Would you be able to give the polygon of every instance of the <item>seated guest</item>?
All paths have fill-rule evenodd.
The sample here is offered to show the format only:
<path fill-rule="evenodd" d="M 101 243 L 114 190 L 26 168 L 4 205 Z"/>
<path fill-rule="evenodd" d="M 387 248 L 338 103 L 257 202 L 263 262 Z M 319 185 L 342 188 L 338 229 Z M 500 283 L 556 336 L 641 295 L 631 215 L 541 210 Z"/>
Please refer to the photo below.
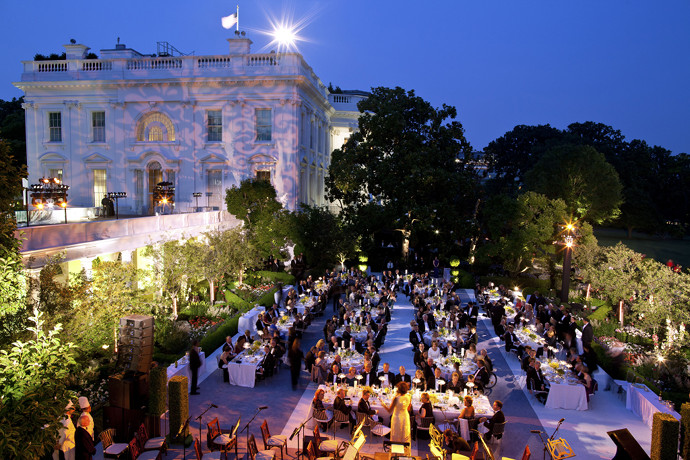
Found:
<path fill-rule="evenodd" d="M 334 411 L 339 411 L 343 413 L 348 415 L 350 423 L 351 430 L 354 428 L 356 421 L 352 414 L 351 407 L 345 402 L 346 392 L 344 388 L 338 388 L 337 395 L 334 401 L 333 406 Z"/>
<path fill-rule="evenodd" d="M 517 350 L 519 358 L 523 356 L 523 348 L 514 332 L 514 327 L 512 324 L 508 326 L 508 331 L 504 335 L 505 344 L 505 348 L 506 352 L 510 352 L 513 349 Z"/>
<path fill-rule="evenodd" d="M 328 370 L 328 364 L 325 358 L 325 352 L 321 351 L 317 354 L 317 358 L 312 369 L 312 381 L 320 384 L 324 383 L 329 371 Z"/>
<path fill-rule="evenodd" d="M 466 452 L 471 450 L 471 448 L 466 440 L 456 433 L 451 429 L 446 429 L 443 434 L 444 434 L 444 448 L 448 454 L 459 454 L 462 452 Z"/>
<path fill-rule="evenodd" d="M 462 393 L 465 386 L 465 383 L 460 373 L 458 372 L 453 372 L 451 378 L 451 382 L 447 384 L 447 389 L 452 391 L 456 394 Z"/>
<path fill-rule="evenodd" d="M 246 329 L 248 330 L 245 330 L 244 335 L 245 341 L 250 344 L 253 343 L 253 339 L 250 330 Z"/>
<path fill-rule="evenodd" d="M 481 359 L 483 360 L 488 372 L 493 372 L 493 364 L 491 360 L 488 356 L 487 351 L 486 349 L 481 349 L 476 359 L 476 360 Z"/>
<path fill-rule="evenodd" d="M 91 460 L 96 453 L 96 450 L 92 436 L 87 430 L 91 420 L 87 413 L 82 413 L 78 420 L 78 425 L 74 435 L 75 449 L 75 458 L 81 460 Z"/>
<path fill-rule="evenodd" d="M 322 389 L 317 389 L 314 397 L 312 403 L 312 407 L 315 414 L 314 418 L 318 420 L 321 418 L 317 416 L 324 413 L 325 419 L 332 419 L 333 415 L 332 412 L 326 410 L 323 401 L 326 392 Z M 322 431 L 327 431 L 328 427 L 328 423 L 320 423 Z"/>
<path fill-rule="evenodd" d="M 542 364 L 536 359 L 527 373 L 527 385 L 531 394 L 535 394 L 536 398 L 545 404 L 547 398 L 549 389 L 546 381 L 540 368 Z"/>
<path fill-rule="evenodd" d="M 223 370 L 223 382 L 229 382 L 229 375 L 227 367 L 228 362 L 232 359 L 232 353 L 229 345 L 225 344 L 223 347 L 221 355 L 219 357 L 218 363 L 218 367 Z"/>
<path fill-rule="evenodd" d="M 356 376 L 357 378 L 356 368 L 351 366 L 348 370 L 348 372 L 345 377 L 344 382 L 349 386 L 354 386 L 355 382 L 357 381 Z"/>
<path fill-rule="evenodd" d="M 485 439 L 490 440 L 493 434 L 494 426 L 505 422 L 505 416 L 502 411 L 503 403 L 499 400 L 495 400 L 493 404 L 494 414 L 490 419 L 483 417 L 478 421 L 483 424 L 488 431 L 485 435 Z"/>
<path fill-rule="evenodd" d="M 238 338 L 235 345 L 235 354 L 238 354 L 244 351 L 244 346 L 246 342 L 247 344 L 246 339 L 244 335 Z"/>
<path fill-rule="evenodd" d="M 439 360 L 441 356 L 441 350 L 439 346 L 438 345 L 438 341 L 434 340 L 431 347 L 427 352 L 429 358 L 433 359 L 435 361 Z"/>
<path fill-rule="evenodd" d="M 532 349 L 531 345 L 527 345 L 524 350 L 525 352 L 522 361 L 521 366 L 522 370 L 526 372 L 529 370 L 530 364 L 530 360 L 534 358 L 536 358 L 536 350 Z"/>
<path fill-rule="evenodd" d="M 487 371 L 483 360 L 479 359 L 477 363 L 478 369 L 475 373 L 473 381 L 475 386 L 478 390 L 483 392 L 483 390 L 489 382 L 489 375 Z"/>
<path fill-rule="evenodd" d="M 368 386 L 379 385 L 378 375 L 373 371 L 372 364 L 374 363 L 369 362 L 365 362 L 363 370 L 361 374 L 362 378 L 359 383 L 364 386 Z"/>
<path fill-rule="evenodd" d="M 590 344 L 583 344 L 583 354 L 581 355 L 581 359 L 584 364 L 589 370 L 591 372 L 595 372 L 598 368 L 598 358 L 596 354 L 592 349 Z"/>
<path fill-rule="evenodd" d="M 329 344 L 328 345 L 330 353 L 334 353 L 340 348 L 340 344 L 338 338 L 334 335 L 332 336 L 331 336 Z"/>
<path fill-rule="evenodd" d="M 474 360 L 477 354 L 476 345 L 477 344 L 471 343 L 468 348 L 465 354 L 465 358 L 470 360 Z"/>
<path fill-rule="evenodd" d="M 400 366 L 399 368 L 399 372 L 396 376 L 395 383 L 396 385 L 401 382 L 405 382 L 409 385 L 407 386 L 410 387 L 411 381 L 411 376 L 408 374 L 406 374 L 406 370 L 404 366 Z"/>
<path fill-rule="evenodd" d="M 383 364 L 383 371 L 379 372 L 377 376 L 379 380 L 379 384 L 382 387 L 386 386 L 391 387 L 396 383 L 396 377 L 394 373 L 390 371 L 390 366 L 387 362 Z M 384 377 L 384 380 L 381 380 L 381 377 Z"/>
<path fill-rule="evenodd" d="M 460 419 L 465 419 L 469 420 L 474 418 L 475 414 L 475 409 L 473 405 L 473 401 L 472 397 L 468 395 L 464 397 L 463 402 L 463 408 L 460 413 L 458 417 Z"/>
<path fill-rule="evenodd" d="M 475 326 L 471 326 L 470 328 L 470 332 L 468 337 L 465 341 L 465 345 L 466 349 L 470 348 L 473 343 L 476 346 L 478 339 Z"/>
<path fill-rule="evenodd" d="M 423 343 L 423 339 L 422 335 L 419 330 L 419 328 L 416 322 L 412 321 L 411 323 L 412 330 L 409 335 L 409 340 L 413 347 L 413 351 L 417 349 L 419 344 Z"/>
<path fill-rule="evenodd" d="M 421 362 L 426 361 L 427 357 L 424 344 L 420 343 L 417 348 L 414 355 L 413 360 L 414 364 L 419 368 L 422 366 Z"/>
<path fill-rule="evenodd" d="M 427 380 L 427 387 L 429 390 L 433 390 L 437 392 L 446 392 L 447 384 L 442 377 L 441 369 L 437 367 L 434 371 L 434 375 Z"/>
<path fill-rule="evenodd" d="M 337 364 L 334 363 L 331 367 L 331 371 L 329 371 L 328 375 L 325 381 L 325 384 L 330 386 L 331 385 L 336 385 L 340 383 L 341 383 L 341 378 L 339 377 L 340 373 L 340 369 Z"/>
<path fill-rule="evenodd" d="M 366 414 L 373 419 L 376 420 L 378 419 L 377 414 L 377 410 L 371 408 L 369 401 L 371 393 L 370 389 L 364 389 L 357 408 L 358 412 Z"/>
<path fill-rule="evenodd" d="M 434 376 L 434 371 L 437 367 L 434 362 L 431 358 L 428 358 L 425 365 L 421 368 L 424 374 L 425 379 L 427 379 L 427 387 L 429 384 L 429 380 L 433 378 Z"/>
<path fill-rule="evenodd" d="M 417 424 L 421 426 L 422 419 L 428 417 L 434 417 L 433 406 L 430 401 L 430 398 L 428 393 L 425 392 L 421 394 L 421 402 L 422 404 L 419 410 L 417 417 Z"/>
<path fill-rule="evenodd" d="M 414 379 L 412 381 L 414 389 L 415 388 L 417 388 L 421 390 L 426 391 L 426 380 L 422 371 L 423 370 L 417 369 L 419 370 L 416 370 Z"/>

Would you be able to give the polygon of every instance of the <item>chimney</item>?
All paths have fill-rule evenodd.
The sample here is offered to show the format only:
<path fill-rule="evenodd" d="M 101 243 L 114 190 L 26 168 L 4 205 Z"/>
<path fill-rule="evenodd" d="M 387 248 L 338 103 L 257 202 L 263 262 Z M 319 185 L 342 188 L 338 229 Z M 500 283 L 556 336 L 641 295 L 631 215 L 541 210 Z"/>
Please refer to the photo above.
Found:
<path fill-rule="evenodd" d="M 66 55 L 66 59 L 70 60 L 73 59 L 84 59 L 87 53 L 90 48 L 84 45 L 80 44 L 72 43 L 74 44 L 69 44 L 63 45 L 65 49 Z"/>
<path fill-rule="evenodd" d="M 229 54 L 250 54 L 250 47 L 253 42 L 249 39 L 244 37 L 244 32 L 240 35 L 236 33 L 236 37 L 227 39 L 229 44 Z"/>

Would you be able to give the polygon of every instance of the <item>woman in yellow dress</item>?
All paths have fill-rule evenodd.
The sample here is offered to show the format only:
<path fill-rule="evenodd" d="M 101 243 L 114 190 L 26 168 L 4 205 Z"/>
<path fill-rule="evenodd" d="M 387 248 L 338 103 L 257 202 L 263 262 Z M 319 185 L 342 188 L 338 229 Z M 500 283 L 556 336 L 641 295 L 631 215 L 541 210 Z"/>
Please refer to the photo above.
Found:
<path fill-rule="evenodd" d="M 411 443 L 411 427 L 409 411 L 411 403 L 411 394 L 408 393 L 408 384 L 405 382 L 399 382 L 396 386 L 396 394 L 388 406 L 381 400 L 382 405 L 391 415 L 391 427 L 390 440 L 394 442 L 405 443 Z"/>

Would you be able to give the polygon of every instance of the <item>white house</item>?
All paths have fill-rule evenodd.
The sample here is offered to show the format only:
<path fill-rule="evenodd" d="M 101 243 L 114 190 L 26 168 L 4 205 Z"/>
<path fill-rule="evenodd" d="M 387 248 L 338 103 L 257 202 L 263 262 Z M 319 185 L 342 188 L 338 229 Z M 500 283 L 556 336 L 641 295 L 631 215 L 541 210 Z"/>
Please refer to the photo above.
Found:
<path fill-rule="evenodd" d="M 99 207 L 105 192 L 127 192 L 127 197 L 119 202 L 120 214 L 149 215 L 154 213 L 152 194 L 154 185 L 162 181 L 172 182 L 176 188 L 174 213 L 224 208 L 224 191 L 249 176 L 271 180 L 286 208 L 295 209 L 299 203 L 324 205 L 324 181 L 332 150 L 339 147 L 357 126 L 357 104 L 367 93 L 355 91 L 332 95 L 299 53 L 251 54 L 252 42 L 242 34 L 229 39 L 228 54 L 203 56 L 144 55 L 122 44 L 100 51 L 99 59 L 84 59 L 90 48 L 77 43 L 65 45 L 66 60 L 24 61 L 21 81 L 14 83 L 25 95 L 29 183 L 36 183 L 40 177 L 60 177 L 69 187 L 69 207 Z"/>

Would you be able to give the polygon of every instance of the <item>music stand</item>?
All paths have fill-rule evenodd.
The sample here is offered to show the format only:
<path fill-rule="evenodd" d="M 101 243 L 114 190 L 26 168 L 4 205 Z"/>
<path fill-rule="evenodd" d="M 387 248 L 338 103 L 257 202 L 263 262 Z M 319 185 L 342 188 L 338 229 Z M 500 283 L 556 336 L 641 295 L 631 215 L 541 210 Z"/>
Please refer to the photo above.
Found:
<path fill-rule="evenodd" d="M 576 455 L 565 439 L 560 438 L 555 440 L 549 440 L 547 443 L 547 447 L 550 454 L 553 460 L 562 460 L 568 458 L 574 457 Z"/>
<path fill-rule="evenodd" d="M 297 458 L 307 454 L 306 451 L 302 451 L 300 448 L 300 437 L 303 441 L 304 433 L 298 435 L 300 431 L 304 429 L 306 424 L 313 418 L 313 414 L 303 422 L 297 427 L 295 429 L 291 435 L 289 439 L 292 440 L 296 434 L 298 437 L 298 449 L 296 453 Z M 304 447 L 304 442 L 302 442 L 302 447 Z"/>
<path fill-rule="evenodd" d="M 495 460 L 495 458 L 491 450 L 484 440 L 483 436 L 479 431 L 475 430 L 469 430 L 477 433 L 478 437 L 483 449 L 485 458 L 487 458 L 491 460 Z"/>
<path fill-rule="evenodd" d="M 191 419 L 191 416 L 189 416 L 181 427 L 177 434 L 176 433 L 175 439 L 178 439 L 186 433 Z M 183 449 L 183 460 L 186 459 L 186 437 L 185 435 L 182 439 Z"/>

